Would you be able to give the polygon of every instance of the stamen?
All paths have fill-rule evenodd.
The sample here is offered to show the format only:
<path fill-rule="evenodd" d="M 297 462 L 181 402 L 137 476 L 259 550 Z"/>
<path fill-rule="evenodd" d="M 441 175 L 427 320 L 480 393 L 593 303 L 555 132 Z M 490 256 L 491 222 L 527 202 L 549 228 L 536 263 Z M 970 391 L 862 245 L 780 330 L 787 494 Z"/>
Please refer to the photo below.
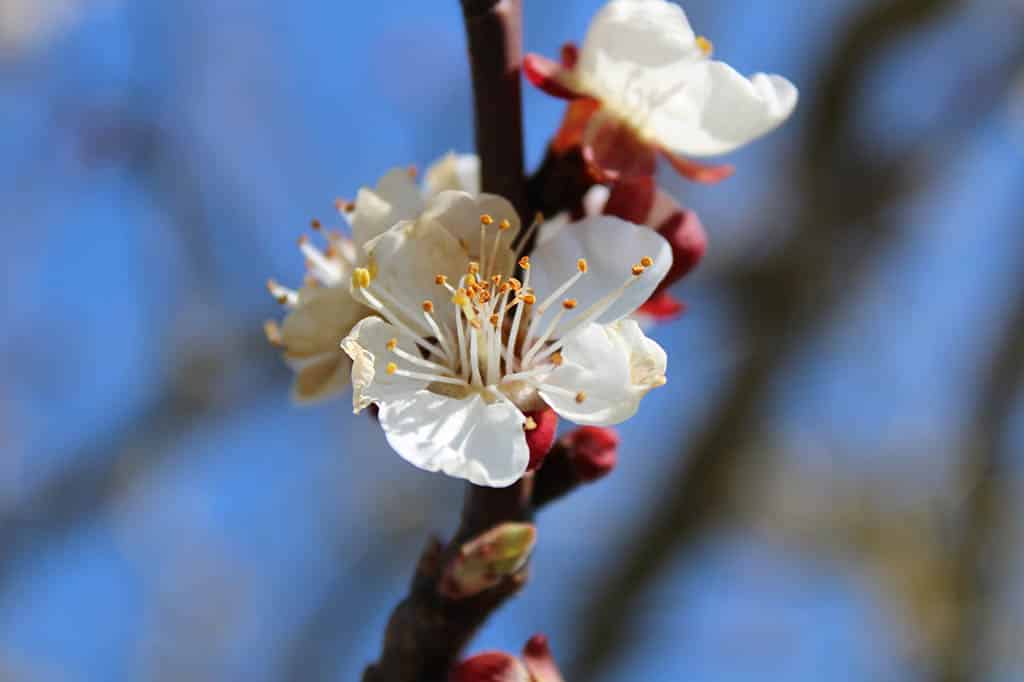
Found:
<path fill-rule="evenodd" d="M 422 304 L 422 308 L 423 312 L 428 313 L 432 313 L 434 310 L 434 304 L 429 300 L 424 300 Z"/>
<path fill-rule="evenodd" d="M 386 348 L 390 351 L 394 351 L 397 347 L 397 342 L 398 344 L 397 338 L 391 338 L 386 344 Z"/>
<path fill-rule="evenodd" d="M 397 364 L 393 362 L 389 362 L 386 366 L 386 374 L 392 375 L 396 373 L 397 369 Z"/>
<path fill-rule="evenodd" d="M 552 353 L 549 359 L 550 362 L 557 367 L 561 367 L 564 362 L 564 358 L 560 352 Z"/>
<path fill-rule="evenodd" d="M 537 212 L 534 217 L 534 220 L 524 233 L 519 236 L 518 243 L 520 246 L 528 244 L 541 224 L 544 222 L 544 217 L 541 212 Z"/>
<path fill-rule="evenodd" d="M 649 256 L 645 256 L 640 260 L 640 264 L 646 268 L 651 267 L 654 263 L 653 259 Z"/>
<path fill-rule="evenodd" d="M 480 216 L 480 221 L 482 225 L 487 226 L 493 224 L 494 220 L 491 215 L 485 213 Z"/>
<path fill-rule="evenodd" d="M 699 50 L 706 56 L 710 56 L 713 51 L 713 45 L 710 40 L 703 36 L 698 36 L 696 39 L 696 43 Z"/>
<path fill-rule="evenodd" d="M 530 269 L 530 261 L 529 256 L 524 256 L 519 259 L 518 264 L 520 268 L 526 271 Z"/>
<path fill-rule="evenodd" d="M 499 224 L 499 230 L 506 231 L 511 228 L 511 222 L 507 219 L 503 219 Z"/>
<path fill-rule="evenodd" d="M 268 279 L 267 283 L 267 287 L 271 294 L 279 304 L 293 306 L 298 303 L 298 293 L 288 288 L 281 285 L 273 279 Z"/>
<path fill-rule="evenodd" d="M 435 285 L 443 286 L 447 284 L 447 277 L 442 274 L 437 274 L 435 277 Z"/>
<path fill-rule="evenodd" d="M 637 264 L 632 266 L 631 271 L 634 276 L 638 276 L 642 275 L 646 268 L 642 264 Z"/>
<path fill-rule="evenodd" d="M 281 348 L 285 347 L 283 336 L 281 329 L 277 322 L 272 320 L 267 320 L 264 324 L 264 331 L 267 339 L 270 344 L 276 347 Z"/>
<path fill-rule="evenodd" d="M 535 420 L 531 417 L 527 416 L 523 426 L 525 431 L 532 431 L 536 429 L 538 425 Z"/>
<path fill-rule="evenodd" d="M 312 229 L 317 231 L 321 230 L 322 226 L 321 221 L 315 218 L 311 220 L 310 225 Z"/>
<path fill-rule="evenodd" d="M 586 396 L 585 392 L 581 391 L 576 394 L 575 399 L 576 404 L 581 404 L 585 401 L 586 397 Z"/>
<path fill-rule="evenodd" d="M 567 299 L 563 301 L 562 306 L 565 310 L 571 310 L 577 307 L 578 303 L 576 299 Z"/>
<path fill-rule="evenodd" d="M 577 260 L 577 268 L 580 273 L 586 273 L 588 270 L 588 264 L 585 258 L 581 258 Z"/>

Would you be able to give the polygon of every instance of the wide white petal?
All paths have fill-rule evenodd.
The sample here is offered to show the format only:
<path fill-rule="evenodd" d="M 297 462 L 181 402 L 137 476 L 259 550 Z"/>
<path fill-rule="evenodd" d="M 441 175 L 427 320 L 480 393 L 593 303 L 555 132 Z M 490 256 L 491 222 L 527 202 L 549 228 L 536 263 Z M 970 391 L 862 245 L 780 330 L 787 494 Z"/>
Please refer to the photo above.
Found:
<path fill-rule="evenodd" d="M 395 168 L 382 177 L 374 189 L 362 188 L 358 192 L 353 213 L 349 217 L 355 244 L 360 247 L 401 221 L 414 219 L 423 209 L 423 203 L 418 186 L 407 169 Z"/>
<path fill-rule="evenodd" d="M 424 178 L 424 194 L 428 197 L 434 196 L 443 191 L 450 190 L 463 191 L 475 195 L 480 193 L 480 162 L 478 156 L 471 154 L 458 154 L 450 152 L 428 168 Z"/>
<path fill-rule="evenodd" d="M 541 397 L 561 416 L 580 424 L 605 426 L 620 423 L 635 414 L 643 397 L 648 391 L 665 383 L 666 355 L 658 344 L 646 337 L 634 320 L 622 320 L 612 325 L 588 325 L 572 335 L 562 350 L 563 363 L 544 380 L 544 386 L 554 386 L 562 390 L 540 388 Z"/>
<path fill-rule="evenodd" d="M 496 262 L 485 275 L 497 274 L 511 275 L 514 261 L 514 252 L 510 245 L 520 231 L 520 222 L 517 214 L 510 202 L 501 196 L 485 193 L 474 196 L 466 192 L 444 191 L 431 199 L 424 213 L 425 217 L 432 218 L 442 225 L 463 248 L 467 260 L 474 260 L 489 265 L 495 238 L 499 240 Z M 494 222 L 484 230 L 486 243 L 481 244 L 481 217 L 485 214 L 491 216 Z M 500 231 L 499 226 L 502 220 L 508 220 L 510 227 Z"/>
<path fill-rule="evenodd" d="M 573 314 L 565 316 L 559 328 L 566 329 L 575 315 L 584 313 L 590 306 L 618 289 L 629 279 L 633 282 L 606 311 L 592 321 L 604 324 L 613 322 L 630 314 L 649 298 L 672 264 L 671 247 L 665 239 L 652 230 L 611 216 L 591 216 L 574 223 L 566 223 L 559 218 L 540 232 L 542 237 L 531 257 L 531 285 L 541 300 L 576 272 L 578 258 L 585 258 L 589 269 L 576 284 L 566 292 L 565 297 L 576 299 L 578 304 Z M 650 257 L 655 262 L 641 275 L 633 279 L 630 268 L 644 257 Z M 546 312 L 540 324 L 541 329 L 546 328 L 546 323 L 560 306 L 555 305 Z"/>
<path fill-rule="evenodd" d="M 798 91 L 794 85 L 781 76 L 758 73 L 747 79 L 722 61 L 705 61 L 687 68 L 684 85 L 662 104 L 652 109 L 644 128 L 645 134 L 673 152 L 692 157 L 710 156 L 730 152 L 779 126 L 794 111 L 798 98 Z"/>
<path fill-rule="evenodd" d="M 357 413 L 373 402 L 382 403 L 386 401 L 403 399 L 426 387 L 428 382 L 387 373 L 386 369 L 389 362 L 403 363 L 386 347 L 390 339 L 397 339 L 397 346 L 406 352 L 418 355 L 418 348 L 394 326 L 379 318 L 370 317 L 361 321 L 341 343 L 341 347 L 352 361 L 353 409 Z"/>
<path fill-rule="evenodd" d="M 441 223 L 424 214 L 418 220 L 402 222 L 380 235 L 365 246 L 366 256 L 374 276 L 370 292 L 373 296 L 376 289 L 382 289 L 397 301 L 397 305 L 381 300 L 390 311 L 409 327 L 427 337 L 434 335 L 423 318 L 421 306 L 425 298 L 435 302 L 435 316 L 443 327 L 454 323 L 454 309 L 450 302 L 451 295 L 443 288 L 435 284 L 435 275 L 442 274 L 454 283 L 465 273 L 469 258 L 463 246 Z M 354 289 L 353 294 L 357 299 L 373 305 L 362 290 Z"/>
<path fill-rule="evenodd" d="M 379 418 L 389 444 L 405 459 L 419 468 L 429 471 L 440 471 L 482 486 L 505 487 L 517 481 L 525 471 L 530 457 L 523 429 L 526 417 L 508 401 L 488 403 L 477 393 L 458 399 L 423 390 L 396 400 L 382 401 Z"/>
<path fill-rule="evenodd" d="M 284 319 L 281 330 L 282 341 L 287 359 L 294 360 L 327 354 L 340 354 L 339 344 L 357 322 L 372 312 L 353 298 L 347 286 L 329 287 L 307 287 L 300 290 L 297 304 Z"/>

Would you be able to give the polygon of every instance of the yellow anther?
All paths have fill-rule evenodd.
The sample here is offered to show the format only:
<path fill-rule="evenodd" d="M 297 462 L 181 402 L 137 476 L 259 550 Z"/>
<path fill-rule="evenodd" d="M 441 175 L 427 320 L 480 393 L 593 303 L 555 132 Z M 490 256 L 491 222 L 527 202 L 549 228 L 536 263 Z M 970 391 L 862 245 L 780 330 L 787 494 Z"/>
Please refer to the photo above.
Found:
<path fill-rule="evenodd" d="M 469 324 L 475 329 L 479 330 L 482 328 L 482 324 L 479 319 L 472 319 L 474 320 L 470 320 Z"/>
<path fill-rule="evenodd" d="M 638 276 L 642 275 L 646 268 L 643 265 L 637 264 L 632 266 L 631 271 L 634 276 Z"/>
<path fill-rule="evenodd" d="M 327 246 L 324 252 L 325 256 L 329 259 L 336 258 L 339 254 L 337 246 L 332 243 Z"/>
<path fill-rule="evenodd" d="M 522 287 L 522 283 L 518 279 L 514 277 L 510 277 L 507 281 L 508 285 L 515 291 L 519 291 Z"/>
<path fill-rule="evenodd" d="M 432 313 L 434 310 L 434 304 L 429 300 L 424 300 L 422 303 L 422 310 L 427 313 Z"/>
<path fill-rule="evenodd" d="M 527 271 L 530 267 L 530 260 L 528 256 L 524 256 L 519 259 L 518 263 L 520 268 Z"/>
<path fill-rule="evenodd" d="M 398 370 L 396 363 L 390 361 L 386 366 L 386 373 L 392 375 Z"/>
<path fill-rule="evenodd" d="M 335 201 L 335 206 L 336 210 L 340 213 L 349 213 L 355 210 L 355 204 L 348 200 L 337 198 Z"/>
<path fill-rule="evenodd" d="M 480 269 L 480 264 L 474 261 L 470 261 L 468 265 L 467 272 L 473 275 L 479 273 Z"/>
<path fill-rule="evenodd" d="M 452 299 L 452 302 L 459 307 L 463 307 L 470 304 L 470 300 L 465 289 L 459 288 L 455 293 Z"/>
<path fill-rule="evenodd" d="M 494 287 L 498 287 L 502 284 L 502 279 L 501 275 L 493 275 L 491 278 L 491 283 Z"/>
<path fill-rule="evenodd" d="M 576 394 L 575 398 L 575 402 L 579 404 L 581 404 L 585 401 L 586 397 L 586 396 L 585 392 L 581 391 Z"/>
<path fill-rule="evenodd" d="M 506 282 L 507 283 L 502 283 L 498 289 L 499 294 L 504 294 L 508 292 L 512 287 Z"/>
<path fill-rule="evenodd" d="M 378 264 L 375 258 L 371 256 L 368 262 L 368 269 L 371 279 L 376 279 L 379 271 Z"/>
<path fill-rule="evenodd" d="M 492 326 L 497 327 L 499 320 L 499 315 L 497 314 L 493 314 L 489 317 L 489 321 Z"/>
<path fill-rule="evenodd" d="M 469 274 L 466 276 L 465 283 L 467 288 L 472 289 L 476 287 L 478 282 L 477 278 L 475 274 Z"/>
<path fill-rule="evenodd" d="M 524 423 L 524 431 L 530 431 L 535 430 L 538 426 L 536 422 L 533 418 L 528 416 Z"/>
<path fill-rule="evenodd" d="M 653 259 L 649 256 L 645 256 L 640 260 L 640 264 L 646 268 L 651 267 L 654 263 Z"/>
<path fill-rule="evenodd" d="M 713 51 L 713 45 L 710 40 L 703 36 L 698 36 L 696 39 L 697 46 L 705 56 L 710 56 Z"/>
<path fill-rule="evenodd" d="M 386 348 L 390 351 L 394 351 L 397 347 L 398 342 L 396 338 L 391 338 L 386 344 Z"/>
<path fill-rule="evenodd" d="M 479 303 L 484 304 L 491 300 L 491 296 L 490 292 L 485 290 L 481 290 L 477 295 L 477 299 Z"/>
<path fill-rule="evenodd" d="M 550 357 L 550 362 L 557 367 L 562 365 L 564 361 L 563 355 L 559 352 L 554 352 Z"/>
<path fill-rule="evenodd" d="M 442 274 L 437 274 L 435 277 L 435 284 L 441 286 L 445 285 L 447 282 L 447 277 Z"/>
<path fill-rule="evenodd" d="M 321 221 L 315 218 L 311 220 L 310 224 L 312 229 L 315 230 L 319 231 L 322 227 Z"/>
<path fill-rule="evenodd" d="M 493 224 L 494 220 L 492 216 L 488 214 L 482 214 L 480 217 L 481 224 L 489 226 L 489 225 Z"/>
<path fill-rule="evenodd" d="M 585 258 L 581 258 L 577 260 L 577 268 L 579 272 L 584 273 L 588 272 L 588 264 Z"/>
<path fill-rule="evenodd" d="M 565 299 L 562 303 L 562 307 L 566 310 L 571 310 L 577 307 L 578 303 L 576 299 L 570 299 Z"/>
<path fill-rule="evenodd" d="M 511 222 L 507 219 L 503 219 L 499 224 L 499 230 L 505 231 L 511 228 Z"/>
<path fill-rule="evenodd" d="M 371 281 L 371 274 L 369 270 L 365 268 L 357 268 L 353 270 L 352 277 L 352 286 L 355 288 L 365 288 L 369 286 Z"/>
<path fill-rule="evenodd" d="M 528 305 L 533 305 L 536 301 L 536 296 L 531 293 L 526 293 L 520 298 L 524 303 Z"/>

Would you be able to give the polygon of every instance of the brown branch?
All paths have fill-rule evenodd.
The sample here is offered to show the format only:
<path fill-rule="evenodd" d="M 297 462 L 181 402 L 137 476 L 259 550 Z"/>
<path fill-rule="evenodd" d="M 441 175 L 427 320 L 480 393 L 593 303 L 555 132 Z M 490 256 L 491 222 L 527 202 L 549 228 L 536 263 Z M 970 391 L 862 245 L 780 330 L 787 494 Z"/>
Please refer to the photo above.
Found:
<path fill-rule="evenodd" d="M 511 202 L 521 217 L 529 216 L 525 188 L 520 67 L 521 63 L 521 0 L 462 0 L 473 86 L 476 149 L 481 162 L 481 184 L 483 191 L 501 195 Z"/>
<path fill-rule="evenodd" d="M 526 568 L 492 588 L 470 598 L 454 599 L 443 595 L 439 588 L 443 567 L 458 552 L 462 543 L 502 522 L 530 520 L 533 512 L 531 501 L 532 480 L 527 478 L 506 489 L 496 489 L 468 486 L 460 528 L 446 548 L 434 539 L 421 556 L 408 596 L 397 607 L 389 621 L 380 658 L 364 671 L 363 682 L 431 682 L 444 680 L 465 645 L 488 616 L 521 588 L 526 578 Z M 521 216 L 527 215 L 522 126 L 520 71 L 521 55 L 521 0 L 462 0 L 473 86 L 477 154 L 481 160 L 481 189 L 506 197 Z"/>
<path fill-rule="evenodd" d="M 572 451 L 565 441 L 556 444 L 544 465 L 536 475 L 530 475 L 508 488 L 498 489 L 468 486 L 460 527 L 446 547 L 437 538 L 430 542 L 421 556 L 408 594 L 393 612 L 388 624 L 379 660 L 364 671 L 363 682 L 441 682 L 479 627 L 509 598 L 522 589 L 527 577 L 527 567 L 475 597 L 459 599 L 446 596 L 440 588 L 445 568 L 465 542 L 506 521 L 531 521 L 537 509 L 568 493 L 584 482 L 572 465 Z"/>

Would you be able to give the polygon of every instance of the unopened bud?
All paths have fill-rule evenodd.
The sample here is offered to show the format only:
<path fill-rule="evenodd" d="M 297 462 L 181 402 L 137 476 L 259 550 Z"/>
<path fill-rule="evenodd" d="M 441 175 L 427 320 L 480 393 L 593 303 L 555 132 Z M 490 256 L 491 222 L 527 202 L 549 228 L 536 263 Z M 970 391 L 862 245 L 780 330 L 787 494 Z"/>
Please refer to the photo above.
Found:
<path fill-rule="evenodd" d="M 538 469 L 551 449 L 554 442 L 558 423 L 558 416 L 550 407 L 542 410 L 528 413 L 525 434 L 530 456 L 527 471 L 533 471 Z"/>
<path fill-rule="evenodd" d="M 446 567 L 439 586 L 440 594 L 452 599 L 468 598 L 497 585 L 503 580 L 516 574 L 525 564 L 536 541 L 536 528 L 530 523 L 507 522 L 495 527 L 461 546 L 458 553 Z"/>
<path fill-rule="evenodd" d="M 475 655 L 457 665 L 451 672 L 450 682 L 532 682 L 530 673 L 522 662 L 518 658 L 504 652 L 490 651 Z"/>
<path fill-rule="evenodd" d="M 617 461 L 617 450 L 619 438 L 616 432 L 610 428 L 590 426 L 581 426 L 568 434 L 564 440 L 577 477 L 582 481 L 589 482 L 600 478 L 611 472 Z"/>
<path fill-rule="evenodd" d="M 523 651 L 523 660 L 534 682 L 564 682 L 563 678 L 551 653 L 547 637 L 542 634 L 535 634 L 526 644 Z"/>

